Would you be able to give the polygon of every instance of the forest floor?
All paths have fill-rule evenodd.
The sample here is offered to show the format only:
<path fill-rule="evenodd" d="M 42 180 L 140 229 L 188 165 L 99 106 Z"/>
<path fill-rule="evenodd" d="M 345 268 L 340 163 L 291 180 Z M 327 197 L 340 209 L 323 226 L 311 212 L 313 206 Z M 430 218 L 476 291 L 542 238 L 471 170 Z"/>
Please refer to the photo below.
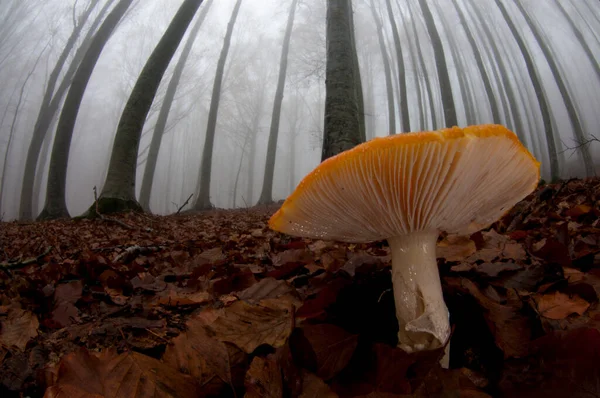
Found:
<path fill-rule="evenodd" d="M 450 369 L 440 368 L 441 350 L 410 355 L 395 347 L 397 329 L 391 285 L 389 248 L 386 243 L 348 244 L 290 237 L 270 230 L 266 222 L 277 206 L 166 216 L 127 213 L 109 218 L 29 223 L 0 223 L 0 396 L 123 397 L 177 396 L 302 397 L 599 397 L 600 390 L 600 178 L 565 181 L 541 187 L 490 228 L 467 237 L 441 236 L 438 245 L 438 262 L 453 329 L 450 350 Z"/>

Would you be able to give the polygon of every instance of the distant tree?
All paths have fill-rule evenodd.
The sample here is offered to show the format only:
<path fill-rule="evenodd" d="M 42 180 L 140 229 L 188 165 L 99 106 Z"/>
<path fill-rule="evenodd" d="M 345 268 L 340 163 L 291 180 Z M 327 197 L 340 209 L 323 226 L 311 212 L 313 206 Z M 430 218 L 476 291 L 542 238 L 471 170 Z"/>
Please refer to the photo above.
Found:
<path fill-rule="evenodd" d="M 379 15 L 375 6 L 374 0 L 370 0 L 370 9 L 375 23 L 378 39 L 379 47 L 383 61 L 388 107 L 388 134 L 394 134 L 396 131 L 394 94 L 389 57 L 385 43 L 385 39 L 383 33 L 383 26 Z"/>
<path fill-rule="evenodd" d="M 436 67 L 444 110 L 444 121 L 446 128 L 458 125 L 455 106 L 452 91 L 444 50 L 440 36 L 435 24 L 434 19 L 426 0 L 419 0 L 419 2 L 430 38 L 433 47 Z"/>
<path fill-rule="evenodd" d="M 385 0 L 390 24 L 391 25 L 396 53 L 400 90 L 398 98 L 401 122 L 401 132 L 411 132 L 407 95 L 407 82 L 404 61 L 403 52 L 399 34 L 390 0 Z M 390 131 L 389 134 L 395 134 L 395 131 Z"/>
<path fill-rule="evenodd" d="M 33 131 L 26 157 L 24 174 L 21 188 L 19 218 L 25 220 L 33 219 L 33 199 L 36 168 L 44 140 L 66 92 L 76 71 L 90 44 L 96 28 L 102 22 L 105 13 L 114 0 L 109 0 L 101 10 L 91 25 L 64 74 L 60 83 L 55 91 L 56 84 L 69 55 L 74 47 L 84 25 L 98 0 L 93 0 L 81 15 L 51 72 L 48 78 L 47 83 Z"/>
<path fill-rule="evenodd" d="M 341 152 L 352 148 L 362 142 L 361 125 L 356 85 L 358 84 L 356 65 L 353 52 L 353 34 L 351 17 L 352 11 L 352 2 L 347 0 L 327 0 L 327 19 L 326 90 L 324 124 L 324 132 L 322 148 L 322 161 Z"/>
<path fill-rule="evenodd" d="M 289 48 L 297 2 L 297 0 L 292 0 L 290 8 L 281 52 L 278 81 L 274 101 L 269 136 L 263 182 L 262 190 L 258 202 L 260 204 L 268 204 L 273 202 L 272 196 L 273 180 L 280 123 L 281 109 L 283 100 L 287 69 Z"/>
<path fill-rule="evenodd" d="M 143 176 L 140 194 L 140 204 L 145 210 L 150 211 L 149 204 L 157 161 L 163 135 L 165 134 L 165 130 L 168 118 L 181 77 L 186 63 L 200 28 L 212 4 L 212 0 L 207 0 L 201 10 L 197 20 L 190 31 L 188 38 L 183 48 L 179 59 L 174 69 L 173 74 L 169 82 L 154 129 L 150 145 L 148 150 L 148 154 Z"/>
<path fill-rule="evenodd" d="M 354 18 L 354 12 L 351 10 L 349 17 L 351 37 L 352 54 L 353 60 L 354 77 L 355 81 L 354 85 L 357 102 L 359 122 L 359 131 L 362 142 L 366 141 L 366 126 L 365 113 L 363 89 L 362 85 L 361 72 L 359 64 L 358 51 L 357 52 Z"/>
<path fill-rule="evenodd" d="M 99 210 L 104 213 L 115 212 L 131 209 L 142 210 L 135 197 L 135 180 L 139 143 L 144 124 L 163 76 L 202 0 L 184 0 L 171 22 L 145 64 L 135 84 L 119 121 L 109 164 L 107 175 L 101 195 L 98 201 Z M 93 204 L 89 211 L 94 212 Z"/>
<path fill-rule="evenodd" d="M 85 56 L 82 60 L 74 76 L 59 119 L 54 140 L 50 162 L 45 205 L 38 219 L 51 219 L 65 217 L 70 217 L 67 209 L 65 196 L 68 159 L 71 141 L 80 105 L 88 83 L 96 64 L 105 45 L 108 41 L 113 31 L 131 4 L 133 0 L 121 0 L 108 15 L 96 33 Z"/>
<path fill-rule="evenodd" d="M 486 95 L 492 112 L 492 118 L 491 122 L 496 123 L 501 123 L 500 114 L 497 100 L 494 94 L 490 78 L 484 64 L 483 57 L 477 45 L 472 29 L 467 21 L 467 20 L 463 11 L 456 0 L 452 0 L 454 6 L 457 11 L 461 23 L 473 52 L 478 70 L 479 70 L 484 86 Z"/>
<path fill-rule="evenodd" d="M 415 91 L 417 98 L 417 109 L 419 121 L 417 129 L 413 128 L 415 130 L 423 130 L 425 125 L 424 121 L 425 115 L 425 106 L 423 100 L 422 80 L 420 76 L 418 64 L 417 51 L 413 43 L 416 38 L 411 35 L 408 27 L 409 23 L 414 29 L 415 21 L 413 20 L 407 21 L 407 17 L 402 12 L 402 10 L 399 6 L 400 13 L 399 17 L 404 28 L 404 33 L 407 40 L 408 47 L 415 84 Z"/>

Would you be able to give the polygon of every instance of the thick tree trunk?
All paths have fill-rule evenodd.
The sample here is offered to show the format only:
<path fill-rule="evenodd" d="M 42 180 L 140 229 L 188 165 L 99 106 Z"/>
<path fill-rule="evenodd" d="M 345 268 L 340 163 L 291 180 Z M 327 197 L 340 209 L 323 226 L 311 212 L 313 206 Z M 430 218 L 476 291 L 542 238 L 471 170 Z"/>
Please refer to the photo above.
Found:
<path fill-rule="evenodd" d="M 328 0 L 327 15 L 327 29 L 326 91 L 322 156 L 323 160 L 349 149 L 363 142 L 361 132 L 361 125 L 359 111 L 359 102 L 356 95 L 357 91 L 356 65 L 354 61 L 352 33 L 352 24 L 350 18 L 352 7 L 351 1 L 345 0 Z"/>
<path fill-rule="evenodd" d="M 163 76 L 180 42 L 202 1 L 203 0 L 184 0 L 159 42 L 148 59 L 138 78 L 121 116 L 117 129 L 106 179 L 102 192 L 102 198 L 99 202 L 99 209 L 102 213 L 121 211 L 131 209 L 142 210 L 135 198 L 135 185 L 137 158 L 139 147 L 139 142 L 145 121 Z M 93 205 L 90 210 L 94 210 Z"/>
<path fill-rule="evenodd" d="M 48 78 L 47 85 L 34 128 L 32 138 L 29 145 L 25 162 L 25 167 L 21 189 L 19 217 L 22 220 L 29 220 L 33 218 L 33 190 L 37 165 L 41 148 L 49 127 L 54 117 L 71 78 L 81 59 L 82 52 L 86 51 L 94 29 L 100 21 L 103 15 L 102 11 L 88 31 L 86 37 L 83 41 L 80 49 L 86 48 L 82 51 L 78 50 L 62 80 L 61 84 L 55 94 L 55 87 L 62 69 L 94 7 L 98 4 L 98 0 L 94 0 L 82 14 L 67 41 Z M 107 5 L 102 10 L 106 11 Z"/>
<path fill-rule="evenodd" d="M 45 205 L 38 219 L 51 219 L 65 217 L 69 217 L 65 196 L 67 169 L 70 145 L 80 105 L 88 83 L 97 62 L 104 47 L 118 23 L 132 2 L 132 0 L 121 0 L 110 13 L 94 37 L 89 48 L 75 73 L 58 122 L 50 162 Z"/>
<path fill-rule="evenodd" d="M 437 73 L 439 81 L 443 107 L 444 107 L 444 123 L 446 127 L 457 126 L 457 121 L 456 112 L 449 75 L 448 71 L 442 42 L 435 24 L 433 16 L 429 8 L 426 0 L 419 0 L 420 5 L 431 41 L 433 47 Z"/>
<path fill-rule="evenodd" d="M 212 163 L 212 159 L 217 120 L 224 69 L 231 41 L 234 26 L 241 4 L 241 0 L 236 0 L 232 14 L 229 22 L 220 56 L 217 65 L 208 118 L 207 127 L 200 171 L 199 176 L 199 192 L 194 205 L 194 210 L 202 210 L 209 209 L 213 207 L 210 200 L 210 190 Z"/>
<path fill-rule="evenodd" d="M 548 102 L 541 84 L 541 78 L 535 66 L 532 55 L 529 52 L 525 43 L 501 0 L 496 0 L 496 3 L 502 14 L 513 36 L 517 43 L 522 54 L 537 97 L 542 116 L 550 160 L 551 176 L 552 180 L 559 179 L 559 165 L 554 134 L 551 121 Z"/>
<path fill-rule="evenodd" d="M 392 30 L 397 60 L 397 64 L 400 88 L 398 101 L 401 121 L 401 132 L 409 132 L 411 131 L 408 107 L 407 94 L 407 82 L 404 61 L 403 52 L 399 34 L 392 8 L 390 0 L 385 0 L 390 23 Z M 390 131 L 390 134 L 394 134 L 394 131 Z"/>
<path fill-rule="evenodd" d="M 482 78 L 486 94 L 492 113 L 492 118 L 491 123 L 501 124 L 500 113 L 497 100 L 494 94 L 490 78 L 485 66 L 481 52 L 478 47 L 471 29 L 467 21 L 464 13 L 456 0 L 452 0 L 455 8 L 457 10 L 461 24 L 465 32 L 470 45 L 473 51 L 478 69 Z"/>
<path fill-rule="evenodd" d="M 376 25 L 379 46 L 383 62 L 388 104 L 388 134 L 395 134 L 396 130 L 395 113 L 395 106 L 390 64 L 387 50 L 385 44 L 385 39 L 383 33 L 383 26 L 378 14 L 373 0 L 371 0 L 370 3 L 371 12 Z"/>
<path fill-rule="evenodd" d="M 200 28 L 212 4 L 212 0 L 207 0 L 202 8 L 198 18 L 191 30 L 187 40 L 183 48 L 179 59 L 175 67 L 164 97 L 154 130 L 148 152 L 146 164 L 144 171 L 140 193 L 140 204 L 144 210 L 150 211 L 150 199 L 156 166 L 163 135 L 165 134 L 165 130 L 168 118 L 177 89 L 186 63 Z"/>
<path fill-rule="evenodd" d="M 292 0 L 288 17 L 280 59 L 278 82 L 274 100 L 267 151 L 263 182 L 261 194 L 258 201 L 259 204 L 268 204 L 273 202 L 272 196 L 273 180 L 280 121 L 281 109 L 284 93 L 288 59 L 289 48 L 296 8 L 297 0 Z"/>

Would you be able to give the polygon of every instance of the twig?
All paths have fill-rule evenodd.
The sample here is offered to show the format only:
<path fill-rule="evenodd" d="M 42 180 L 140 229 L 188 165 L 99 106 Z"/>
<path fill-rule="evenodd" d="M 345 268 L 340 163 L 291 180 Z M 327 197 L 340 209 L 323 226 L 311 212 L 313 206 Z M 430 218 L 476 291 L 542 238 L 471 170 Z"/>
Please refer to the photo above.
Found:
<path fill-rule="evenodd" d="M 0 268 L 7 270 L 19 269 L 31 264 L 38 262 L 45 256 L 54 248 L 50 245 L 44 252 L 36 257 L 33 257 L 22 261 L 14 262 L 9 261 L 0 263 Z"/>
<path fill-rule="evenodd" d="M 579 145 L 577 145 L 573 147 L 569 147 L 563 142 L 564 147 L 565 145 L 565 149 L 557 153 L 561 154 L 567 151 L 572 150 L 570 151 L 575 151 L 575 150 L 590 144 L 593 142 L 600 142 L 600 138 L 599 138 L 592 134 L 590 134 L 590 138 L 582 142 L 578 142 L 576 139 L 575 142 Z"/>
<path fill-rule="evenodd" d="M 184 203 L 184 204 L 180 206 L 175 214 L 179 214 L 181 211 L 188 203 L 192 197 L 193 196 L 193 192 L 187 199 Z"/>
<path fill-rule="evenodd" d="M 158 246 L 141 246 L 135 245 L 127 248 L 114 259 L 113 264 L 119 261 L 128 262 L 132 260 L 139 254 L 144 254 L 152 252 L 160 251 L 164 247 Z"/>

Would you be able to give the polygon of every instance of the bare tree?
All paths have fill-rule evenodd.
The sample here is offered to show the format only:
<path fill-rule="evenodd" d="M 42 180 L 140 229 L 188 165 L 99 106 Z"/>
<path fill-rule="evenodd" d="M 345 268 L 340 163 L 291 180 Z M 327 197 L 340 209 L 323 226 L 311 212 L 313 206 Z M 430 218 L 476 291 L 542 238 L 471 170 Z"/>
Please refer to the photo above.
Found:
<path fill-rule="evenodd" d="M 207 0 L 202 8 L 197 20 L 190 32 L 187 40 L 183 48 L 179 59 L 175 67 L 164 97 L 153 133 L 148 153 L 147 160 L 143 176 L 140 194 L 140 204 L 145 210 L 150 211 L 149 205 L 153 182 L 159 151 L 169 115 L 180 80 L 186 63 L 200 28 L 212 4 L 212 0 Z"/>
<path fill-rule="evenodd" d="M 452 91 L 444 50 L 440 36 L 435 24 L 434 20 L 426 0 L 419 0 L 420 5 L 434 51 L 435 62 L 437 71 L 444 110 L 445 127 L 457 126 L 457 119 L 455 106 Z"/>
<path fill-rule="evenodd" d="M 267 204 L 273 202 L 272 196 L 273 180 L 280 123 L 281 109 L 284 93 L 290 43 L 296 8 L 297 0 L 292 0 L 288 17 L 280 59 L 280 63 L 278 81 L 274 101 L 270 129 L 267 151 L 262 190 L 261 194 L 258 201 L 259 204 Z"/>
<path fill-rule="evenodd" d="M 328 0 L 327 5 L 327 21 L 326 90 L 324 124 L 324 134 L 322 150 L 322 161 L 355 146 L 362 142 L 360 117 L 356 86 L 357 82 L 353 50 L 353 34 L 351 18 L 352 6 L 351 0 Z"/>

